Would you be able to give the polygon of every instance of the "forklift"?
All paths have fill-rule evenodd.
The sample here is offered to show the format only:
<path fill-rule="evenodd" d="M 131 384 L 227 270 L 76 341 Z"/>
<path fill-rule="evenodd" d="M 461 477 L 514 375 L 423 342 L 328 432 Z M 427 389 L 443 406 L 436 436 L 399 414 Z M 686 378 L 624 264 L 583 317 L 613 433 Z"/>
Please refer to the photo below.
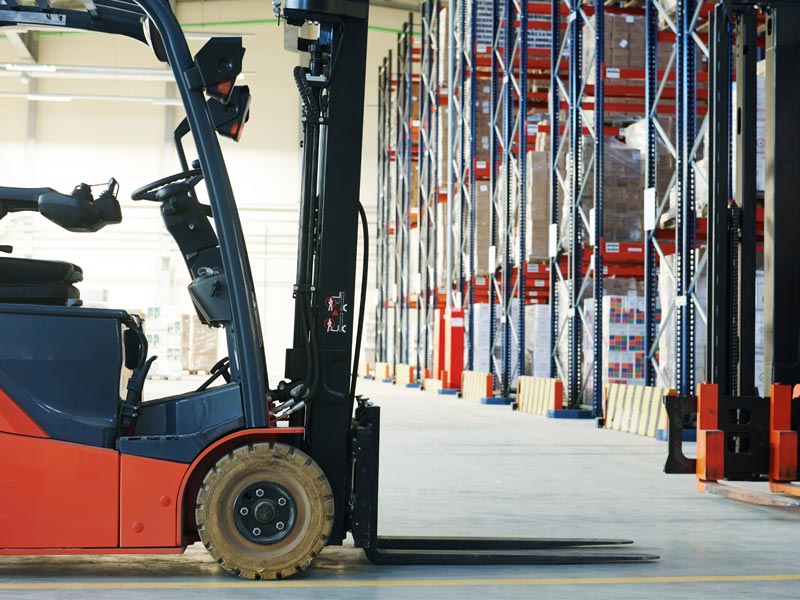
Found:
<path fill-rule="evenodd" d="M 306 58 L 293 71 L 303 108 L 303 161 L 301 190 L 293 347 L 286 351 L 285 377 L 273 387 L 268 379 L 252 274 L 239 217 L 217 135 L 239 140 L 249 116 L 250 90 L 236 83 L 245 51 L 240 37 L 212 37 L 194 57 L 167 0 L 85 0 L 85 9 L 57 9 L 44 0 L 29 5 L 6 0 L 0 6 L 0 27 L 27 24 L 123 35 L 147 44 L 172 71 L 186 115 L 173 135 L 182 170 L 133 191 L 132 200 L 155 202 L 188 268 L 188 292 L 202 324 L 225 330 L 229 356 L 211 367 L 209 379 L 194 392 L 144 402 L 143 389 L 152 362 L 140 318 L 125 311 L 82 307 L 76 284 L 85 276 L 79 267 L 66 262 L 0 257 L 0 555 L 179 553 L 198 540 L 225 570 L 246 579 L 280 579 L 306 568 L 326 545 L 342 545 L 348 533 L 376 564 L 549 564 L 653 561 L 658 556 L 617 550 L 623 539 L 388 538 L 377 535 L 380 408 L 355 393 L 365 303 L 368 233 L 359 191 L 368 12 L 367 0 L 286 0 L 273 6 L 293 47 Z M 92 232 L 122 221 L 117 182 L 113 178 L 97 196 L 83 183 L 67 194 L 48 188 L 0 188 L 0 217 L 16 211 L 34 211 L 69 231 Z M 357 241 L 360 217 L 365 248 L 358 320 L 354 318 Z M 198 159 L 188 162 L 182 140 L 191 133 Z M 209 204 L 200 201 L 197 185 L 204 182 Z"/>

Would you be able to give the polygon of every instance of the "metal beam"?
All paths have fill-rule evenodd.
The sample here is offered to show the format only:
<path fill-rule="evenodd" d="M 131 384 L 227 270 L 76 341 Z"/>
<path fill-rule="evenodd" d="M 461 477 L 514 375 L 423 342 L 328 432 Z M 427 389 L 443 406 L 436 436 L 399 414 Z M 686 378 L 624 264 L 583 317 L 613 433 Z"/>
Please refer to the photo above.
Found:
<path fill-rule="evenodd" d="M 727 395 L 734 395 L 731 384 L 732 368 L 731 350 L 733 346 L 731 319 L 732 300 L 730 286 L 731 238 L 729 201 L 731 197 L 730 183 L 730 88 L 731 80 L 730 57 L 731 36 L 728 13 L 723 5 L 718 5 L 711 16 L 711 71 L 710 90 L 713 101 L 709 103 L 710 117 L 709 154 L 711 160 L 709 174 L 710 195 L 709 200 L 708 238 L 710 252 L 708 286 L 708 339 L 706 363 L 706 377 L 708 381 L 719 385 L 720 393 Z"/>
<path fill-rule="evenodd" d="M 36 61 L 28 43 L 28 38 L 30 34 L 26 33 L 21 33 L 13 31 L 5 32 L 7 39 L 22 60 L 31 63 Z"/>
<path fill-rule="evenodd" d="M 755 353 L 755 272 L 756 246 L 756 149 L 757 91 L 756 68 L 758 50 L 757 45 L 757 15 L 754 7 L 745 7 L 737 17 L 736 40 L 737 122 L 736 140 L 737 154 L 735 200 L 741 215 L 741 234 L 738 280 L 738 373 L 734 372 L 734 382 L 739 384 L 731 391 L 740 395 L 755 395 L 754 357 Z M 732 366 L 736 368 L 735 360 Z"/>

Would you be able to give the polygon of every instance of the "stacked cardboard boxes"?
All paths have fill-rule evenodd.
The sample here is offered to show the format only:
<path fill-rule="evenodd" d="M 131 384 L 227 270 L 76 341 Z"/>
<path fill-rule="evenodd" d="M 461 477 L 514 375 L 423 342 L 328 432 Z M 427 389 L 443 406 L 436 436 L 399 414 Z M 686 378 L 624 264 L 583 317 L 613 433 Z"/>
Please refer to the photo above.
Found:
<path fill-rule="evenodd" d="M 645 70 L 646 66 L 646 16 L 640 16 L 606 13 L 604 22 L 605 28 L 605 34 L 604 55 L 608 84 L 612 84 L 622 75 L 618 70 L 625 69 Z M 583 34 L 583 65 L 588 66 L 592 60 L 595 52 L 594 17 L 591 17 L 588 23 L 584 25 Z M 658 69 L 665 69 L 673 49 L 673 44 L 659 43 L 658 48 Z M 588 77 L 592 80 L 594 76 L 594 66 L 589 66 Z"/>
<path fill-rule="evenodd" d="M 494 341 L 490 335 L 490 305 L 486 303 L 476 303 L 472 308 L 474 314 L 473 355 L 473 370 L 480 372 L 491 372 L 490 355 Z M 510 345 L 511 363 L 508 371 L 513 374 L 511 386 L 515 388 L 518 376 L 517 369 L 518 343 L 515 334 L 512 332 Z M 494 354 L 500 374 L 503 368 L 503 357 L 499 342 Z M 513 299 L 511 305 L 512 314 L 516 317 L 519 312 L 519 300 Z M 502 317 L 497 309 L 495 315 L 495 331 L 499 333 Z"/>
<path fill-rule="evenodd" d="M 645 32 L 646 22 L 644 16 L 638 16 L 607 13 L 604 21 L 605 29 L 604 46 L 606 69 L 645 69 Z M 595 51 L 595 19 L 593 15 L 583 27 L 583 65 L 589 65 L 593 58 Z M 594 78 L 594 71 L 591 69 L 589 76 Z"/>
<path fill-rule="evenodd" d="M 472 99 L 475 107 L 475 126 L 474 130 L 475 140 L 475 151 L 474 160 L 478 163 L 486 163 L 485 165 L 477 164 L 477 169 L 484 169 L 488 166 L 490 158 L 490 147 L 491 125 L 492 116 L 491 113 L 491 87 L 488 80 L 479 80 L 472 95 Z"/>
<path fill-rule="evenodd" d="M 604 175 L 605 179 L 604 198 L 604 235 L 606 239 L 618 242 L 641 242 L 643 238 L 643 209 L 642 164 L 641 155 L 638 149 L 629 146 L 612 137 L 607 137 L 605 141 L 605 154 Z M 590 175 L 587 179 L 583 192 L 584 206 L 591 206 L 594 192 L 594 178 Z M 569 194 L 565 194 L 562 208 L 561 231 L 567 231 L 570 203 Z M 586 156 L 591 156 L 593 151 L 587 140 L 584 151 Z M 563 237 L 561 241 L 562 250 L 567 250 L 567 238 Z"/>
<path fill-rule="evenodd" d="M 166 305 L 147 308 L 146 335 L 148 342 L 150 356 L 159 356 L 153 364 L 149 372 L 149 378 L 177 379 L 181 377 L 183 369 L 182 353 L 183 349 L 183 314 L 179 307 Z"/>
<path fill-rule="evenodd" d="M 664 143 L 660 136 L 657 136 L 656 177 L 656 200 L 658 206 L 667 194 L 675 169 L 675 161 L 672 154 Z M 647 155 L 647 119 L 641 119 L 625 128 L 624 134 L 627 145 L 640 151 L 644 167 Z M 674 116 L 659 115 L 659 123 L 663 129 L 670 137 L 671 141 L 674 141 L 675 129 L 675 120 Z M 642 191 L 645 186 L 646 169 L 642 168 Z"/>
<path fill-rule="evenodd" d="M 550 377 L 550 306 L 546 304 L 528 305 L 525 310 L 526 315 L 525 328 L 526 374 L 538 377 Z"/>
<path fill-rule="evenodd" d="M 476 5 L 475 21 L 476 29 L 476 42 L 479 52 L 488 52 L 493 42 L 493 11 L 495 3 L 491 0 L 477 0 Z M 528 47 L 532 49 L 550 49 L 552 36 L 551 28 L 545 25 L 550 23 L 550 14 L 539 14 L 535 11 L 529 10 L 528 23 L 539 23 L 543 25 L 529 27 L 527 34 Z M 548 10 L 551 4 L 546 0 L 534 0 L 531 4 L 544 5 Z M 500 41 L 502 45 L 502 35 Z"/>
<path fill-rule="evenodd" d="M 491 202 L 490 186 L 488 181 L 475 181 L 475 206 L 476 228 L 475 250 L 476 274 L 481 275 L 487 275 L 493 271 L 494 265 L 489 265 L 491 238 L 491 213 L 492 209 Z"/>
<path fill-rule="evenodd" d="M 437 108 L 438 115 L 436 125 L 436 153 L 439 187 L 441 191 L 446 191 L 448 183 L 447 177 L 449 140 L 448 135 L 448 120 L 449 110 L 447 106 L 441 106 Z"/>
<path fill-rule="evenodd" d="M 529 260 L 544 258 L 548 257 L 549 239 L 550 212 L 549 185 L 550 181 L 549 156 L 547 152 L 530 151 L 527 157 L 526 195 L 528 204 L 527 209 L 527 252 Z"/>
<path fill-rule="evenodd" d="M 644 298 L 637 296 L 603 296 L 603 369 L 604 383 L 611 383 L 645 385 L 644 373 L 646 361 L 644 351 L 645 330 L 644 319 Z"/>
<path fill-rule="evenodd" d="M 182 323 L 183 327 L 182 338 L 184 342 L 183 354 L 182 358 L 183 368 L 191 373 L 208 372 L 218 359 L 218 350 L 220 330 L 203 325 L 195 314 L 183 315 Z"/>
<path fill-rule="evenodd" d="M 663 377 L 659 375 L 658 386 L 673 389 L 676 383 L 674 379 L 676 355 L 675 348 L 675 311 L 670 315 L 669 307 L 673 305 L 676 297 L 674 279 L 671 273 L 676 273 L 675 255 L 668 255 L 660 266 L 658 282 L 661 311 L 660 328 L 664 329 L 659 341 L 659 363 Z M 707 341 L 707 328 L 698 317 L 695 321 L 695 382 L 701 382 L 705 380 L 705 364 Z M 707 314 L 707 295 L 708 281 L 707 276 L 708 270 L 704 269 L 697 281 L 695 292 L 697 300 L 703 311 Z M 700 251 L 695 251 L 698 258 Z M 668 319 L 665 327 L 664 321 Z M 691 259 L 690 255 L 687 260 Z"/>

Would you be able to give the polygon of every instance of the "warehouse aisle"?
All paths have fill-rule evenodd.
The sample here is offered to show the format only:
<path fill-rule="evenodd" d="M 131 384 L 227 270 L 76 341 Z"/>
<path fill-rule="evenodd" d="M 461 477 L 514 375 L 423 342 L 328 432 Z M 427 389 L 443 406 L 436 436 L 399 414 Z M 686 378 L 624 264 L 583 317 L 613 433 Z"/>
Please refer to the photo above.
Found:
<path fill-rule="evenodd" d="M 374 567 L 352 548 L 328 548 L 306 575 L 283 582 L 253 583 L 233 579 L 221 573 L 200 547 L 192 547 L 185 556 L 149 557 L 78 557 L 26 558 L 0 557 L 0 599 L 51 599 L 194 598 L 203 593 L 215 598 L 262 598 L 279 593 L 282 599 L 305 598 L 389 599 L 578 598 L 796 598 L 800 571 L 794 556 L 794 532 L 800 525 L 798 510 L 755 507 L 696 492 L 692 477 L 664 475 L 661 470 L 666 444 L 627 434 L 597 430 L 591 422 L 557 421 L 511 411 L 506 407 L 491 407 L 374 382 L 361 382 L 360 391 L 382 405 L 381 534 L 572 537 L 625 537 L 635 540 L 635 549 L 663 557 L 659 563 L 635 565 L 524 567 Z M 175 383 L 150 382 L 151 390 L 171 388 Z"/>

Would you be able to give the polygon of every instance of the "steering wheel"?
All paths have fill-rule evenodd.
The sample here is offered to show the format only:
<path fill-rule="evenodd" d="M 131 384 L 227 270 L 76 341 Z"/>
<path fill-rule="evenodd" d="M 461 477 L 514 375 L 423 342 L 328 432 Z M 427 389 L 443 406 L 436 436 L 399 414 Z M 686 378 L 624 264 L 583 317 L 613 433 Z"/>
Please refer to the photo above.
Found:
<path fill-rule="evenodd" d="M 171 184 L 184 183 L 193 189 L 203 178 L 202 170 L 198 168 L 176 174 L 157 180 L 139 188 L 132 192 L 131 199 L 135 201 L 143 200 L 156 201 L 162 201 L 157 198 L 157 192 L 162 188 Z"/>

